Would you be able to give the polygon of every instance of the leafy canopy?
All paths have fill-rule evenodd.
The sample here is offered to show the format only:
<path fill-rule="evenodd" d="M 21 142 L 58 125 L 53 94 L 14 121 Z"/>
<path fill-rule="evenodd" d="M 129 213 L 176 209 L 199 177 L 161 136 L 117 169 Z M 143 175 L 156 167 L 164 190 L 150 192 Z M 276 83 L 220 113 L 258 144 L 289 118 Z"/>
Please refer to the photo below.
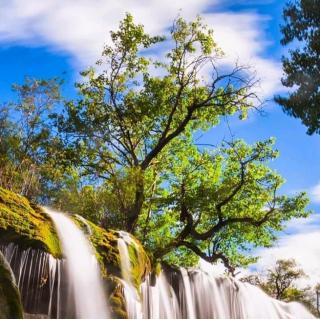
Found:
<path fill-rule="evenodd" d="M 289 57 L 283 57 L 283 68 L 285 76 L 282 80 L 283 85 L 292 89 L 287 96 L 277 96 L 276 100 L 283 108 L 285 112 L 294 117 L 300 118 L 302 122 L 308 129 L 307 134 L 320 133 L 320 34 L 320 0 L 295 0 L 289 2 L 286 6 L 283 12 L 284 24 L 281 29 L 283 35 L 282 44 L 285 45 L 292 44 L 293 48 L 289 50 Z"/>
<path fill-rule="evenodd" d="M 235 114 L 244 117 L 256 97 L 252 90 L 254 82 L 248 75 L 245 68 L 237 65 L 230 71 L 219 67 L 219 60 L 223 54 L 214 41 L 213 32 L 198 18 L 189 24 L 180 17 L 175 21 L 168 38 L 148 35 L 141 26 L 134 23 L 132 16 L 128 14 L 120 24 L 119 30 L 111 33 L 112 44 L 106 46 L 98 63 L 97 71 L 92 68 L 82 73 L 83 79 L 77 86 L 79 92 L 78 99 L 67 103 L 64 114 L 56 116 L 57 124 L 66 137 L 63 141 L 65 153 L 80 176 L 95 179 L 95 190 L 108 198 L 99 209 L 104 209 L 102 222 L 105 226 L 124 229 L 137 235 L 144 243 L 155 260 L 166 260 L 171 263 L 194 263 L 199 256 L 211 262 L 221 259 L 231 269 L 233 265 L 249 263 L 246 251 L 257 246 L 270 246 L 276 237 L 276 232 L 282 229 L 285 221 L 293 217 L 307 216 L 304 210 L 307 201 L 305 194 L 300 194 L 291 199 L 277 194 L 283 181 L 281 177 L 266 166 L 266 162 L 275 158 L 277 153 L 272 150 L 272 141 L 260 142 L 250 147 L 241 141 L 236 141 L 211 151 L 198 147 L 194 140 L 194 133 L 203 132 L 217 125 L 220 117 Z M 151 58 L 157 49 L 159 59 Z M 75 199 L 79 194 L 77 190 L 73 193 Z"/>
<path fill-rule="evenodd" d="M 53 162 L 48 154 L 52 150 L 54 149 L 55 141 L 50 119 L 50 115 L 54 110 L 55 106 L 61 102 L 60 89 L 61 81 L 57 79 L 41 80 L 26 78 L 25 83 L 21 85 L 13 85 L 12 89 L 16 93 L 17 97 L 14 102 L 7 103 L 0 106 L 0 186 L 11 190 L 32 199 L 39 199 L 39 195 L 44 194 L 47 188 L 47 183 L 54 174 Z"/>

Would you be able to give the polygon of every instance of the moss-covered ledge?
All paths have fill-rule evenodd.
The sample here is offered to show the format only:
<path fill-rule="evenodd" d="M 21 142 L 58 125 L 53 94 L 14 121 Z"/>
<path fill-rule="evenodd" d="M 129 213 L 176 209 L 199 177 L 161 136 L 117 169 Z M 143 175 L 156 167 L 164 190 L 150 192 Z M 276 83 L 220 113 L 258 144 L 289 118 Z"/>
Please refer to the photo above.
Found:
<path fill-rule="evenodd" d="M 24 197 L 16 194 L 6 189 L 0 188 L 0 242 L 5 243 L 13 242 L 22 247 L 30 248 L 29 247 L 42 249 L 57 258 L 61 258 L 62 254 L 57 234 L 50 218 L 38 206 L 31 203 Z"/>
<path fill-rule="evenodd" d="M 7 190 L 0 187 L 0 243 L 9 243 L 14 242 L 24 249 L 29 247 L 41 249 L 49 253 L 56 258 L 62 258 L 62 253 L 57 234 L 53 222 L 45 212 L 38 206 L 30 202 L 24 197 Z M 120 236 L 120 232 L 112 230 L 107 231 L 82 217 L 76 216 L 71 216 L 76 223 L 86 232 L 90 241 L 95 249 L 98 260 L 101 266 L 103 276 L 106 277 L 110 275 L 121 277 L 120 257 L 117 243 Z M 132 242 L 128 247 L 132 271 L 132 279 L 135 286 L 138 287 L 145 276 L 149 273 L 151 268 L 149 259 L 142 246 L 135 238 L 131 236 Z"/>
<path fill-rule="evenodd" d="M 105 277 L 111 274 L 121 278 L 121 265 L 120 254 L 118 248 L 118 240 L 121 236 L 121 232 L 113 230 L 106 230 L 83 218 L 83 217 L 76 216 L 72 219 L 87 233 L 89 239 L 96 251 L 97 258 L 102 267 L 102 272 Z M 131 267 L 131 272 L 133 284 L 137 287 L 139 287 L 141 283 L 150 272 L 151 270 L 151 265 L 150 260 L 140 242 L 132 236 L 130 234 L 131 242 L 128 249 Z"/>

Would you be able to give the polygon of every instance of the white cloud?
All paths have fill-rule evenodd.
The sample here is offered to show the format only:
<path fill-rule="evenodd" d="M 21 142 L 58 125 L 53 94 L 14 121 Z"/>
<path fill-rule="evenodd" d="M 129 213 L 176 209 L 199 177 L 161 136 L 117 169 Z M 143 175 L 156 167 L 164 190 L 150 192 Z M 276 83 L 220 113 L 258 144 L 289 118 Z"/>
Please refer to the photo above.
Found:
<path fill-rule="evenodd" d="M 309 194 L 310 192 L 311 201 L 315 203 L 320 203 L 320 182 L 312 188 L 310 189 Z"/>
<path fill-rule="evenodd" d="M 267 249 L 262 249 L 258 250 L 257 254 L 260 258 L 257 264 L 255 264 L 253 268 L 260 272 L 264 272 L 268 269 L 272 268 L 278 259 L 288 259 L 292 258 L 296 260 L 308 277 L 303 279 L 299 283 L 301 286 L 310 285 L 312 286 L 320 282 L 320 269 L 319 265 L 320 255 L 320 232 L 319 228 L 320 218 L 320 214 L 315 214 L 307 219 L 298 219 L 292 220 L 287 227 L 291 234 L 285 235 L 280 238 L 274 247 Z"/>
<path fill-rule="evenodd" d="M 208 24 L 214 27 L 217 41 L 227 55 L 226 60 L 229 64 L 233 64 L 238 57 L 241 64 L 250 64 L 256 69 L 257 77 L 261 78 L 262 96 L 272 95 L 278 89 L 281 72 L 281 68 L 278 62 L 262 57 L 263 52 L 268 44 L 265 40 L 265 35 L 261 26 L 266 22 L 266 17 L 253 13 L 234 13 L 230 12 L 218 13 L 204 13 L 208 6 L 223 4 L 221 0 L 134 0 L 120 0 L 116 1 L 106 0 L 27 0 L 0 0 L 0 42 L 9 44 L 13 42 L 19 43 L 50 46 L 52 49 L 69 53 L 75 60 L 78 69 L 93 63 L 99 56 L 110 30 L 115 29 L 126 11 L 132 13 L 137 21 L 144 24 L 147 30 L 153 34 L 165 32 L 181 9 L 182 15 L 187 19 L 192 19 L 198 14 L 204 15 Z"/>
<path fill-rule="evenodd" d="M 163 32 L 177 15 L 182 8 L 184 16 L 189 19 L 202 12 L 209 1 L 205 0 L 182 0 L 178 1 L 162 0 L 120 0 L 116 1 L 96 0 L 31 0 L 27 1 L 21 0 L 0 0 L 0 42 L 19 42 L 36 43 L 40 42 L 51 45 L 55 49 L 67 51 L 84 63 L 91 63 L 96 60 L 111 29 L 115 29 L 127 11 L 132 13 L 137 21 L 144 24 L 149 32 L 154 33 Z"/>
<path fill-rule="evenodd" d="M 209 14 L 205 15 L 207 22 L 212 25 L 215 31 L 215 35 L 217 42 L 226 54 L 226 61 L 232 65 L 235 61 L 239 60 L 240 64 L 249 65 L 256 71 L 257 77 L 260 81 L 260 96 L 265 97 L 269 96 L 278 91 L 281 86 L 280 81 L 282 70 L 281 63 L 270 59 L 263 58 L 262 55 L 266 49 L 271 43 L 267 42 L 263 30 L 263 25 L 270 19 L 265 16 L 258 15 L 253 13 L 229 13 Z"/>

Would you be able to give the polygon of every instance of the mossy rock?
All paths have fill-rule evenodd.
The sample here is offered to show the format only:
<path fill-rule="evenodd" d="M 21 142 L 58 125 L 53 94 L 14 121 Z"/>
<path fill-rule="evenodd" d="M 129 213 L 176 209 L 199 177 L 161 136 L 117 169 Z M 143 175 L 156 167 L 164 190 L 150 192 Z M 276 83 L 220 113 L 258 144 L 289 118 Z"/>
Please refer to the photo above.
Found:
<path fill-rule="evenodd" d="M 54 224 L 47 214 L 38 206 L 29 202 L 27 199 L 10 191 L 0 188 L 0 243 L 14 243 L 18 245 L 22 248 L 32 248 L 44 250 L 56 258 L 62 258 L 63 255 L 56 230 Z M 89 239 L 96 251 L 96 255 L 101 267 L 102 277 L 107 281 L 110 288 L 110 300 L 114 313 L 114 318 L 121 319 L 127 319 L 121 283 L 121 263 L 118 245 L 118 240 L 122 233 L 114 230 L 106 230 L 79 216 L 72 215 L 73 220 L 86 232 Z M 131 240 L 128 247 L 128 251 L 131 265 L 131 277 L 133 285 L 138 289 L 141 283 L 151 270 L 151 266 L 150 261 L 141 243 L 129 234 Z"/>
<path fill-rule="evenodd" d="M 122 284 L 118 277 L 117 277 L 112 276 L 108 278 L 107 283 L 110 291 L 109 304 L 111 307 L 111 317 L 114 319 L 128 319 L 128 315 L 126 309 L 126 304 L 125 299 L 123 293 L 123 289 Z"/>
<path fill-rule="evenodd" d="M 4 257 L 0 251 L 0 319 L 23 319 L 23 311 L 19 293 L 18 289 L 15 283 L 14 277 L 10 268 Z"/>
<path fill-rule="evenodd" d="M 0 242 L 5 243 L 13 242 L 24 248 L 38 248 L 47 252 L 57 258 L 61 258 L 62 256 L 59 240 L 51 219 L 37 206 L 31 203 L 24 197 L 7 190 L 0 188 Z"/>
<path fill-rule="evenodd" d="M 118 248 L 118 242 L 121 232 L 113 230 L 109 230 L 107 231 L 82 217 L 75 216 L 74 219 L 85 232 L 89 226 L 91 232 L 88 233 L 88 237 L 96 251 L 97 258 L 102 267 L 102 272 L 104 276 L 113 275 L 121 278 L 121 265 L 120 256 Z M 128 248 L 132 272 L 131 273 L 132 281 L 137 289 L 146 276 L 151 270 L 151 263 L 141 243 L 131 235 L 129 235 L 131 239 L 131 243 Z"/>

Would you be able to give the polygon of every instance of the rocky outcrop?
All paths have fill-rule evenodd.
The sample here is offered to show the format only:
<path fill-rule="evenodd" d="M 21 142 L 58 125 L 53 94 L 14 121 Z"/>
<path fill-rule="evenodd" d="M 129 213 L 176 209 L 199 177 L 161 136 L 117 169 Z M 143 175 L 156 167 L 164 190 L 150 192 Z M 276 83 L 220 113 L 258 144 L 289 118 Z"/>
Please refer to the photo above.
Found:
<path fill-rule="evenodd" d="M 0 252 L 0 319 L 23 319 L 22 305 L 21 302 L 19 292 L 17 287 L 10 267 Z"/>

